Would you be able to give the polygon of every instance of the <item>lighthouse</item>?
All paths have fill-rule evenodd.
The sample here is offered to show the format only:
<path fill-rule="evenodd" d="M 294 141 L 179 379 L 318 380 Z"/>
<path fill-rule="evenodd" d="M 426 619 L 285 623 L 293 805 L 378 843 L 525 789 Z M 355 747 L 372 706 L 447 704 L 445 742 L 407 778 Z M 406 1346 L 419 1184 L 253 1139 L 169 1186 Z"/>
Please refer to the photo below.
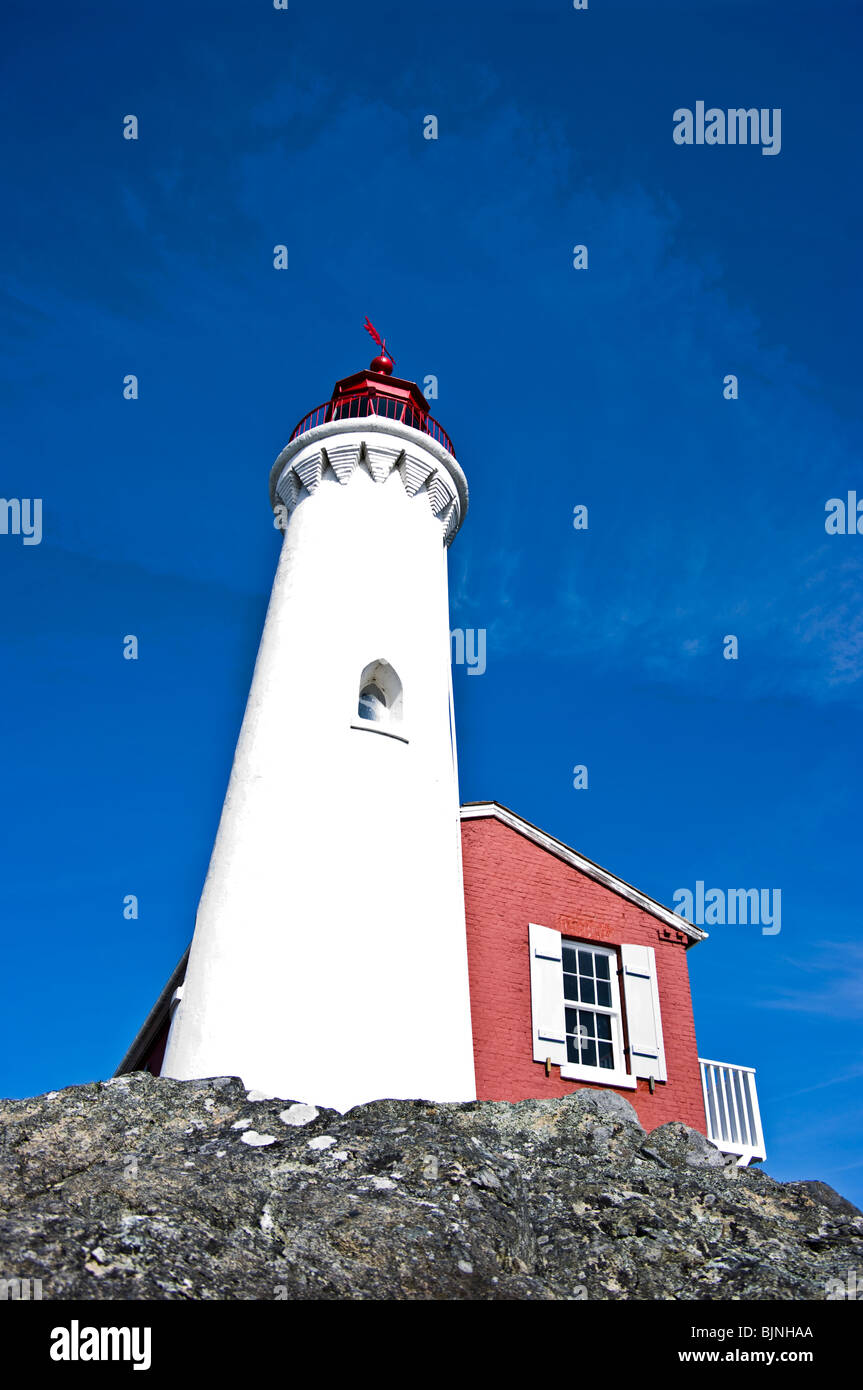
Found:
<path fill-rule="evenodd" d="M 270 473 L 270 500 L 284 539 L 182 987 L 176 991 L 162 1074 L 182 1079 L 231 1074 L 265 1094 L 344 1109 L 386 1097 L 457 1101 L 475 1098 L 449 632 L 447 552 L 465 516 L 468 487 L 452 446 L 415 383 L 396 377 L 392 360 L 379 338 L 380 350 L 368 369 L 338 381 L 329 400 L 301 420 Z"/>
<path fill-rule="evenodd" d="M 459 803 L 450 659 L 447 552 L 465 517 L 468 487 L 451 443 L 415 383 L 396 377 L 385 344 L 367 323 L 381 350 L 367 369 L 337 381 L 329 400 L 302 418 L 270 471 L 270 499 L 283 542 L 233 767 L 190 947 L 178 962 L 115 1073 L 118 1077 L 141 1070 L 182 1080 L 239 1075 L 252 1093 L 345 1110 L 384 1098 L 442 1101 L 560 1099 L 585 1086 L 612 1091 L 633 1105 L 646 1131 L 676 1120 L 699 1130 L 742 1167 L 766 1155 L 753 1067 L 698 1056 L 687 956 L 706 931 L 498 801 Z"/>

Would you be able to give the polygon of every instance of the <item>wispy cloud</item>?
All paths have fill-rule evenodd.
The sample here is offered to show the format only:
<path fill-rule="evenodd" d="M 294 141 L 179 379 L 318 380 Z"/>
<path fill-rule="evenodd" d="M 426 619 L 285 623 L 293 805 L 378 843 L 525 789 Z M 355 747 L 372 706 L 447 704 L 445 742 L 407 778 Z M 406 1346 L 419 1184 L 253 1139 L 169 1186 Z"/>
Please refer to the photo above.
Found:
<path fill-rule="evenodd" d="M 805 959 L 788 959 L 785 963 L 788 968 L 797 972 L 802 982 L 798 985 L 782 985 L 775 996 L 764 1001 L 766 1007 L 804 1013 L 827 1015 L 834 1018 L 862 1018 L 863 1014 L 863 945 L 849 942 L 821 942 L 812 948 L 811 954 Z M 863 1073 L 862 1066 L 849 1073 L 848 1080 Z"/>
<path fill-rule="evenodd" d="M 784 1101 L 825 1089 L 838 1085 L 844 1085 L 850 1082 L 863 1078 L 863 1063 L 843 1072 L 836 1076 L 820 1082 L 772 1097 L 776 1101 Z"/>

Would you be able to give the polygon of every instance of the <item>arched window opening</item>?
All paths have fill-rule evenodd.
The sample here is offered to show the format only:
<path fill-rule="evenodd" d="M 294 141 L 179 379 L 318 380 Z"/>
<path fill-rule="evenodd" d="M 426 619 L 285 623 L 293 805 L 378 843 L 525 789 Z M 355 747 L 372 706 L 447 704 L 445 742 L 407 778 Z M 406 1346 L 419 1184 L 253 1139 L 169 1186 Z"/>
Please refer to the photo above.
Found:
<path fill-rule="evenodd" d="M 360 678 L 357 714 L 361 720 L 381 726 L 389 726 L 401 722 L 403 714 L 403 694 L 401 682 L 393 667 L 383 659 L 378 659 L 365 667 Z"/>

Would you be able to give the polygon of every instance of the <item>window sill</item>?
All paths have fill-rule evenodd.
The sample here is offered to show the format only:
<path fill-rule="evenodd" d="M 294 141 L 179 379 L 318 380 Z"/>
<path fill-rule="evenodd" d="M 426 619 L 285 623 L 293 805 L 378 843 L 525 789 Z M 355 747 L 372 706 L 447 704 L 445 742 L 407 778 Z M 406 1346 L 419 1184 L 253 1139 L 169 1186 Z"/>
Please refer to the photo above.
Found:
<path fill-rule="evenodd" d="M 600 1068 L 583 1066 L 568 1063 L 560 1065 L 560 1075 L 562 1079 L 581 1081 L 587 1081 L 607 1086 L 630 1089 L 637 1089 L 637 1080 L 635 1076 L 627 1073 Z"/>
<path fill-rule="evenodd" d="M 384 727 L 381 727 L 370 721 L 361 724 L 353 722 L 350 726 L 351 729 L 381 735 L 401 742 L 405 744 L 410 743 L 408 738 Z"/>

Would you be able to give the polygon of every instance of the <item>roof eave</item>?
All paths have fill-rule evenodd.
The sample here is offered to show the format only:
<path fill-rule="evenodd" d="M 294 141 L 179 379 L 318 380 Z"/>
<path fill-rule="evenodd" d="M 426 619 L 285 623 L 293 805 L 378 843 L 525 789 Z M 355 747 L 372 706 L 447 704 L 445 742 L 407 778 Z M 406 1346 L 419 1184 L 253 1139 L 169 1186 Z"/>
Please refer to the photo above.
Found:
<path fill-rule="evenodd" d="M 709 934 L 609 871 L 579 853 L 498 802 L 467 802 L 460 807 L 462 820 L 489 818 L 495 818 L 594 880 L 642 909 L 666 925 L 682 932 L 690 938 L 688 946 L 708 938 Z"/>

